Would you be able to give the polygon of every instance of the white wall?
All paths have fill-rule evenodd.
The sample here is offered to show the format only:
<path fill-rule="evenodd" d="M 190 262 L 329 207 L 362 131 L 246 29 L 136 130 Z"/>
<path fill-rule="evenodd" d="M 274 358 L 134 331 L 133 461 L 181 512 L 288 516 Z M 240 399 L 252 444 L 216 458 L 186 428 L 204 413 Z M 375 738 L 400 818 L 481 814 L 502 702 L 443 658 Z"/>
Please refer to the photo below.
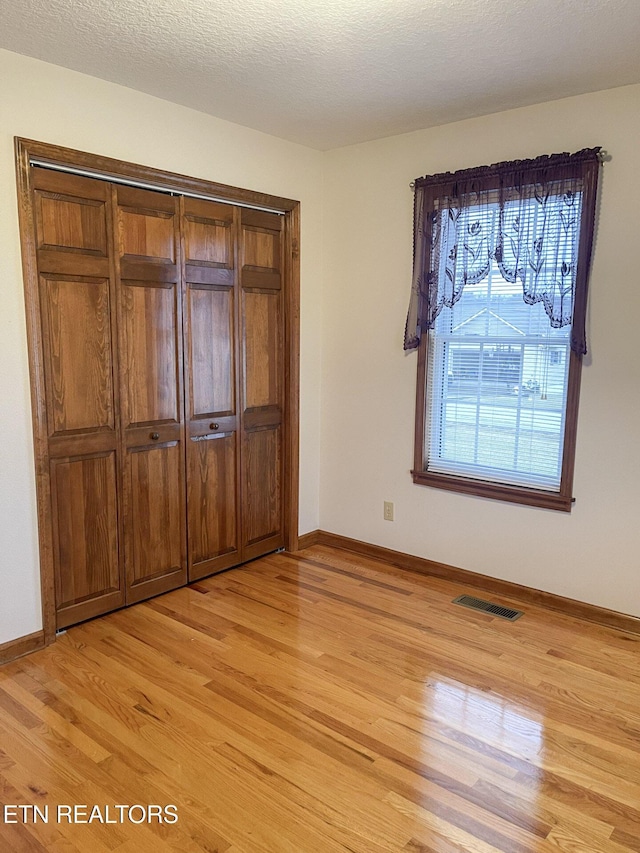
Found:
<path fill-rule="evenodd" d="M 319 458 L 320 305 L 322 250 L 321 229 L 322 155 L 316 151 L 217 119 L 113 84 L 0 50 L 0 220 L 0 421 L 2 425 L 0 459 L 0 643 L 40 630 L 41 622 L 35 491 L 26 336 L 15 186 L 13 136 L 21 136 L 300 200 L 302 217 L 301 330 L 301 462 L 300 533 L 318 528 L 319 514 L 318 468 Z"/>
<path fill-rule="evenodd" d="M 321 528 L 333 532 L 640 616 L 640 265 L 640 169 L 637 162 L 640 133 L 640 86 L 632 86 L 512 111 L 332 151 L 327 154 L 321 455 Z M 415 397 L 416 354 L 402 354 L 402 339 L 411 272 L 412 236 L 412 197 L 408 182 L 420 175 L 598 145 L 606 147 L 613 159 L 604 166 L 600 216 L 591 283 L 589 334 L 590 353 L 583 371 L 574 490 L 576 502 L 571 515 L 449 493 L 411 483 Z M 394 523 L 382 521 L 383 499 L 396 502 Z"/>

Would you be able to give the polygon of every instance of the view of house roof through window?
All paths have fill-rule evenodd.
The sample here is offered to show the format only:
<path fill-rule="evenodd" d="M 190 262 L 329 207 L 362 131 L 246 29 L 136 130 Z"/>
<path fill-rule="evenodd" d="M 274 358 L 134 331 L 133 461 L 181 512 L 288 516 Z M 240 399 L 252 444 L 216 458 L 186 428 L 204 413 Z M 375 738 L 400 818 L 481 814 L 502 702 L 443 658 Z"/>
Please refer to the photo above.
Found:
<path fill-rule="evenodd" d="M 494 267 L 489 276 L 476 284 L 466 286 L 461 297 L 451 309 L 446 308 L 438 316 L 430 341 L 428 383 L 428 414 L 425 444 L 425 470 L 558 491 L 560 485 L 568 375 L 570 327 L 552 329 L 541 302 L 531 306 L 524 303 L 521 283 L 508 283 Z"/>

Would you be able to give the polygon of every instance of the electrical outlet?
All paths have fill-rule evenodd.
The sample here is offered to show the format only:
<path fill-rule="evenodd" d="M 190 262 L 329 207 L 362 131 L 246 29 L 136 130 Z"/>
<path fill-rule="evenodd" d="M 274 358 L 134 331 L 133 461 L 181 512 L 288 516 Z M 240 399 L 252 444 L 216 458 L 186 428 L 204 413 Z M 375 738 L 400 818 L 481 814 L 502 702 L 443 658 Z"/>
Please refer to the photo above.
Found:
<path fill-rule="evenodd" d="M 393 502 L 388 501 L 384 501 L 384 507 L 383 514 L 384 520 L 390 521 L 394 521 L 394 506 Z"/>

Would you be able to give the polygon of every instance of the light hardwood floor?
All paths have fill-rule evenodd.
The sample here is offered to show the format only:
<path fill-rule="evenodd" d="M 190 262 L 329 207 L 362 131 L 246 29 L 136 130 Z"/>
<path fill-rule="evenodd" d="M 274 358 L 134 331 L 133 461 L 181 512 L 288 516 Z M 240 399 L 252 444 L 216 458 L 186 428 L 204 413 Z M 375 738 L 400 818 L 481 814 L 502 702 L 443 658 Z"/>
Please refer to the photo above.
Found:
<path fill-rule="evenodd" d="M 295 555 L 278 554 L 72 629 L 49 648 L 0 668 L 0 804 L 49 806 L 49 823 L 0 823 L 1 852 L 160 853 L 170 850 L 216 853 L 462 853 L 627 853 L 640 850 L 640 637 L 587 624 L 526 605 L 526 616 L 513 624 L 450 604 L 453 597 L 469 590 L 328 547 L 315 546 Z M 177 824 L 68 824 L 55 821 L 57 804 L 101 806 L 176 804 L 179 817 Z"/>

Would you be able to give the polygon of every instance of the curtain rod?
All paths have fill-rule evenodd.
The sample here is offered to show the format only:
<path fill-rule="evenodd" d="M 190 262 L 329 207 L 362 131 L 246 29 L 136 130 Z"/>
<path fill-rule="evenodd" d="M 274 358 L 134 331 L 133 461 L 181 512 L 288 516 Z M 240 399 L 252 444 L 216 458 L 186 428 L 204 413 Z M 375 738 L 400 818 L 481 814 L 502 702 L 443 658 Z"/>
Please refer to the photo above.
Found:
<path fill-rule="evenodd" d="M 39 159 L 30 159 L 30 165 L 54 171 L 63 172 L 84 177 L 92 178 L 132 187 L 155 191 L 174 196 L 181 196 L 208 201 L 212 201 L 233 206 L 281 215 L 285 215 L 285 211 L 269 207 L 254 205 L 244 202 L 236 202 L 210 195 L 199 194 L 170 188 L 116 176 L 112 176 L 68 166 L 53 164 Z"/>
<path fill-rule="evenodd" d="M 598 152 L 597 156 L 601 164 L 602 163 L 611 161 L 612 157 L 606 150 L 602 149 Z M 409 187 L 412 192 L 416 191 L 415 190 L 415 180 L 409 183 Z"/>

